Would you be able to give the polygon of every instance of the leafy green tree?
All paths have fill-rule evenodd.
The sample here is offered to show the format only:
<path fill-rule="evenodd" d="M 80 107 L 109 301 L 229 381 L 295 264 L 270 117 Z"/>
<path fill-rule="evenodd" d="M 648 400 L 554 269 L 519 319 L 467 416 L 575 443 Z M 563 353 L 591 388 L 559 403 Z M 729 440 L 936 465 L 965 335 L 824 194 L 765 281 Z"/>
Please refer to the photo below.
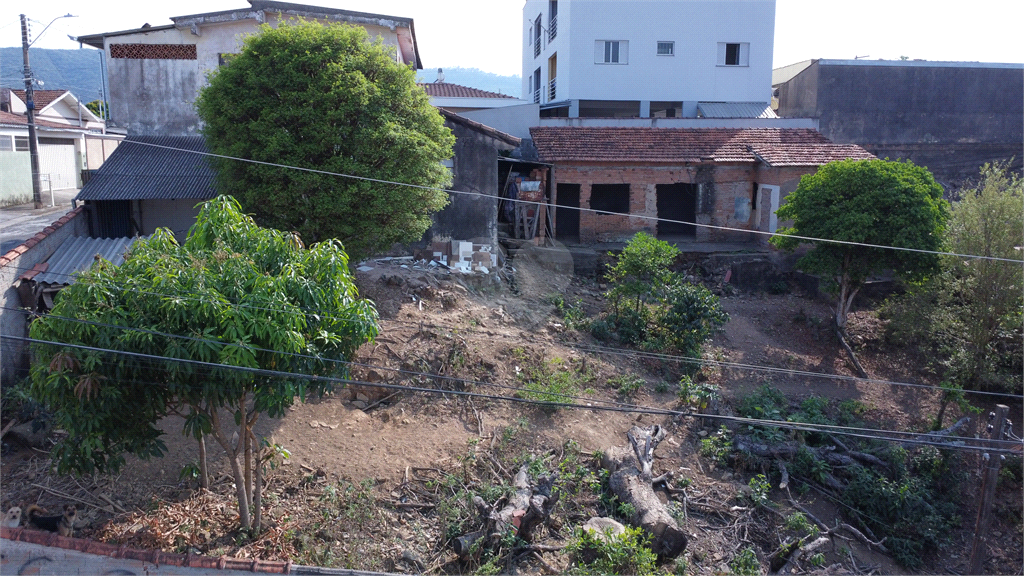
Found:
<path fill-rule="evenodd" d="M 212 436 L 228 455 L 236 486 L 242 528 L 259 525 L 262 446 L 252 430 L 260 416 L 280 417 L 297 397 L 328 392 L 330 384 L 321 380 L 199 365 L 187 360 L 304 375 L 345 376 L 344 361 L 351 358 L 359 346 L 377 336 L 377 313 L 372 303 L 359 298 L 344 250 L 335 240 L 305 248 L 295 235 L 258 227 L 229 196 L 221 196 L 205 203 L 184 244 L 179 246 L 169 231 L 163 228 L 133 246 L 120 268 L 101 260 L 58 295 L 52 314 L 33 321 L 29 332 L 34 339 L 92 347 L 96 350 L 37 343 L 34 353 L 32 394 L 53 411 L 56 426 L 68 434 L 52 451 L 61 472 L 117 471 L 127 454 L 145 458 L 165 453 L 158 422 L 172 413 L 184 416 L 184 432 L 200 440 L 201 461 L 205 451 L 204 437 Z M 165 360 L 105 352 L 98 349 L 145 354 Z M 237 427 L 237 444 L 229 438 L 231 424 Z"/>
<path fill-rule="evenodd" d="M 797 189 L 786 197 L 786 203 L 777 210 L 779 220 L 792 220 L 792 226 L 781 228 L 771 242 L 777 247 L 793 251 L 801 242 L 796 236 L 932 251 L 941 250 L 949 211 L 948 203 L 942 198 L 943 192 L 928 170 L 908 162 L 894 162 L 886 160 L 847 160 L 830 163 L 820 168 L 817 173 L 803 176 Z M 796 264 L 807 272 L 824 275 L 828 285 L 837 295 L 835 325 L 843 332 L 854 299 L 866 280 L 873 275 L 890 271 L 909 282 L 920 281 L 939 270 L 939 258 L 936 254 L 823 242 L 818 242 Z"/>
<path fill-rule="evenodd" d="M 109 108 L 106 102 L 101 100 L 95 100 L 90 102 L 86 103 L 86 107 L 94 114 L 103 119 L 109 118 Z"/>
<path fill-rule="evenodd" d="M 196 104 L 208 146 L 216 154 L 379 180 L 371 181 L 224 159 L 214 159 L 220 192 L 236 196 L 261 225 L 298 232 L 307 243 L 334 238 L 341 240 L 354 262 L 396 242 L 417 241 L 431 224 L 431 215 L 446 205 L 450 173 L 440 162 L 451 157 L 454 138 L 422 89 L 416 86 L 414 70 L 396 62 L 394 51 L 379 40 L 371 43 L 363 27 L 306 22 L 274 28 L 264 24 L 257 34 L 247 37 L 241 52 L 211 75 Z M 418 187 L 382 183 L 378 181 L 400 182 Z"/>
<path fill-rule="evenodd" d="M 643 302 L 654 297 L 672 281 L 671 267 L 680 251 L 674 246 L 643 232 L 638 232 L 625 246 L 606 276 L 612 287 L 608 294 L 616 311 L 620 311 L 620 303 L 624 300 L 632 300 L 635 313 L 639 313 Z"/>

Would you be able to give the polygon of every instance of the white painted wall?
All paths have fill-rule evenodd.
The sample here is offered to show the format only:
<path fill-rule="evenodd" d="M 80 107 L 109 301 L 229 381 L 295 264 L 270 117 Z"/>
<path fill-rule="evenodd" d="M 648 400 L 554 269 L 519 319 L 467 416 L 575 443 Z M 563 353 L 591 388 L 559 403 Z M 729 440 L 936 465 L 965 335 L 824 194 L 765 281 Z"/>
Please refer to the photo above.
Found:
<path fill-rule="evenodd" d="M 523 13 L 523 94 L 525 99 L 533 98 L 528 89 L 530 77 L 539 66 L 543 82 L 548 79 L 548 58 L 557 52 L 558 100 L 724 101 L 731 102 L 769 102 L 771 96 L 772 50 L 774 39 L 775 0 L 559 0 L 557 36 L 549 41 L 546 32 L 542 37 L 543 46 L 539 56 L 534 57 L 534 47 L 529 37 L 533 21 L 539 13 L 546 28 L 548 20 L 548 0 L 527 0 Z M 628 64 L 595 64 L 595 43 L 598 39 L 628 41 Z M 749 64 L 745 66 L 718 66 L 718 43 L 749 43 Z M 658 40 L 675 42 L 673 56 L 658 56 L 656 50 Z"/>

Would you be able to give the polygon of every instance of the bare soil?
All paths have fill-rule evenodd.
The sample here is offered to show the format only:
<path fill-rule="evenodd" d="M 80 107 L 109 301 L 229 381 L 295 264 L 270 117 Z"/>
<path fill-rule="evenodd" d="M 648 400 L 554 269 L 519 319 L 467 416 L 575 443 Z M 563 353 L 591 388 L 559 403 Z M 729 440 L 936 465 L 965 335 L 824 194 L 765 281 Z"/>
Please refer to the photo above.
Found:
<path fill-rule="evenodd" d="M 381 336 L 360 350 L 352 378 L 367 383 L 294 405 L 282 419 L 261 419 L 256 432 L 287 448 L 292 456 L 271 472 L 266 489 L 268 532 L 254 542 L 237 535 L 231 476 L 218 446 L 210 445 L 216 480 L 211 493 L 197 495 L 194 481 L 178 477 L 184 466 L 197 460 L 196 442 L 181 435 L 181 419 L 169 418 L 162 423 L 169 454 L 149 461 L 131 460 L 119 474 L 74 478 L 54 474 L 45 451 L 14 445 L 2 460 L 2 507 L 38 503 L 54 511 L 69 500 L 79 505 L 79 536 L 173 551 L 232 555 L 388 571 L 470 572 L 478 565 L 459 561 L 447 547 L 440 505 L 447 489 L 510 478 L 504 462 L 522 461 L 523 454 L 563 459 L 575 453 L 591 471 L 597 468 L 590 455 L 624 443 L 631 425 L 665 425 L 670 435 L 658 450 L 654 473 L 670 471 L 689 479 L 687 529 L 692 538 L 684 554 L 690 574 L 729 573 L 729 562 L 745 546 L 754 546 L 762 562 L 780 543 L 782 518 L 793 512 L 784 492 L 772 490 L 775 509 L 753 509 L 743 495 L 756 469 L 724 469 L 699 454 L 700 440 L 714 433 L 718 424 L 706 419 L 579 409 L 551 409 L 500 400 L 383 389 L 372 384 L 438 388 L 510 397 L 522 386 L 521 372 L 544 366 L 564 366 L 586 375 L 583 404 L 624 401 L 607 382 L 614 376 L 633 373 L 647 382 L 629 401 L 639 406 L 680 409 L 671 367 L 655 360 L 579 349 L 607 345 L 565 327 L 546 297 L 554 293 L 581 304 L 592 317 L 604 309 L 601 285 L 560 272 L 523 266 L 516 295 L 503 284 L 435 275 L 393 262 L 359 274 L 360 293 L 374 300 L 381 314 Z M 721 413 L 731 414 L 731 405 L 768 383 L 796 402 L 811 396 L 862 402 L 865 420 L 880 428 L 924 431 L 939 408 L 935 391 L 845 378 L 853 374 L 831 331 L 829 304 L 795 294 L 729 294 L 721 300 L 731 319 L 705 353 L 708 360 L 771 367 L 777 371 L 706 367 L 701 377 L 722 387 Z M 935 384 L 925 360 L 885 343 L 881 324 L 871 311 L 862 311 L 851 318 L 849 332 L 866 371 L 877 380 Z M 1001 482 L 986 570 L 991 573 L 1022 574 L 1021 484 Z M 835 540 L 823 550 L 825 562 L 820 569 L 805 563 L 800 570 L 836 573 L 908 573 L 890 558 L 856 541 Z M 918 573 L 966 573 L 976 508 L 973 484 L 967 484 L 962 504 L 962 527 L 942 552 L 930 558 Z M 541 543 L 561 547 L 586 514 L 602 512 L 601 503 L 579 496 L 577 508 L 556 516 Z M 830 527 L 843 517 L 839 506 L 812 490 L 796 498 Z M 557 551 L 542 554 L 551 569 L 567 569 L 569 556 Z M 515 563 L 518 570 L 538 574 L 545 566 L 529 555 Z M 1021 422 L 1020 406 L 1014 406 L 1010 418 Z M 953 407 L 947 423 L 960 416 Z"/>

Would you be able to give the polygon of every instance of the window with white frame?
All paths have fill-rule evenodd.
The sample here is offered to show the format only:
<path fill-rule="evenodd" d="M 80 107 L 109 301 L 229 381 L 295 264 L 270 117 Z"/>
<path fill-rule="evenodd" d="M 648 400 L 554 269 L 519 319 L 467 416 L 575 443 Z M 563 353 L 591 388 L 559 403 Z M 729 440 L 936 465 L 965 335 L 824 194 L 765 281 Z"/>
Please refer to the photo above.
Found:
<path fill-rule="evenodd" d="M 720 42 L 718 45 L 718 51 L 717 66 L 738 66 L 742 67 L 749 66 L 749 43 L 734 43 Z"/>
<path fill-rule="evenodd" d="M 14 147 L 15 151 L 29 151 L 29 140 L 27 136 L 14 136 Z"/>
<path fill-rule="evenodd" d="M 0 151 L 14 151 L 13 142 L 13 137 L 9 135 L 0 135 Z"/>
<path fill-rule="evenodd" d="M 622 40 L 599 40 L 595 42 L 595 63 L 604 64 L 628 64 L 628 41 Z"/>
<path fill-rule="evenodd" d="M 657 55 L 662 56 L 674 56 L 674 41 L 657 41 Z"/>

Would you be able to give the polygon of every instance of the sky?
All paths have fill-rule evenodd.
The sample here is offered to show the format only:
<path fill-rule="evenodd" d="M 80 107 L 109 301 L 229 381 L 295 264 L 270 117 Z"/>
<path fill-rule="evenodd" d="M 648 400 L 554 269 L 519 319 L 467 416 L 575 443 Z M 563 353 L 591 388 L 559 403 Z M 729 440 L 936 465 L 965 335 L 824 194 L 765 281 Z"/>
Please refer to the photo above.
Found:
<path fill-rule="evenodd" d="M 1024 62 L 1024 0 L 976 0 L 968 4 L 910 0 L 777 0 L 774 57 L 774 68 L 813 58 L 851 59 L 858 56 L 873 59 L 910 59 L 998 62 Z M 302 3 L 413 18 L 421 57 L 425 68 L 454 67 L 476 68 L 501 75 L 520 75 L 521 69 L 522 0 L 298 0 Z M 41 48 L 79 48 L 67 35 L 77 36 L 171 23 L 168 17 L 248 7 L 246 0 L 178 0 L 172 4 L 117 0 L 89 3 L 67 0 L 45 0 L 38 5 L 6 1 L 0 11 L 0 46 L 21 46 L 19 10 L 26 10 L 34 40 L 53 18 L 71 13 L 78 17 L 58 19 L 32 46 Z"/>

